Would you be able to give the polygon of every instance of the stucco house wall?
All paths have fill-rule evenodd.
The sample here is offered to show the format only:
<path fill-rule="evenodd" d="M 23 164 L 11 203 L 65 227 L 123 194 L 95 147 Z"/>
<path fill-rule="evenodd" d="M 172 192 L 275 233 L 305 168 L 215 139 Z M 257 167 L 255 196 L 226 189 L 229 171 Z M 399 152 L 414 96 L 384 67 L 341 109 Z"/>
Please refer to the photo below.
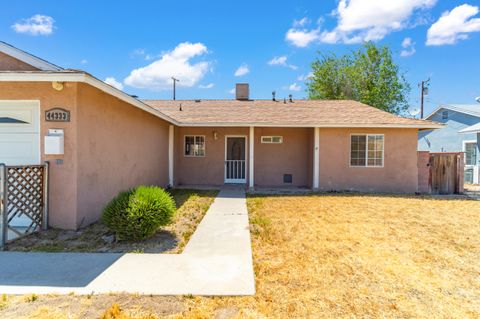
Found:
<path fill-rule="evenodd" d="M 247 153 L 248 151 L 248 141 L 249 129 L 244 127 L 221 127 L 217 128 L 209 127 L 175 127 L 175 131 L 174 135 L 175 141 L 174 154 L 175 152 L 174 177 L 176 185 L 224 185 L 225 143 L 225 135 L 242 135 L 247 137 Z M 184 135 L 201 135 L 205 136 L 205 156 L 201 157 L 189 157 L 184 155 Z M 214 138 L 214 131 L 217 135 L 217 139 Z M 246 175 L 248 176 L 248 167 Z"/>
<path fill-rule="evenodd" d="M 311 150 L 313 145 L 311 138 L 313 132 L 313 128 L 285 128 L 255 127 L 254 165 L 254 177 L 255 185 L 264 186 L 297 186 L 306 187 L 311 186 L 311 170 L 312 164 L 311 160 L 312 154 Z M 261 143 L 261 136 L 283 136 L 283 143 L 279 144 L 265 144 Z M 292 183 L 287 184 L 283 182 L 283 174 L 292 174 Z"/>
<path fill-rule="evenodd" d="M 49 219 L 50 226 L 61 228 L 68 228 L 72 229 L 76 227 L 77 203 L 77 150 L 76 146 L 77 138 L 77 91 L 78 87 L 76 83 L 65 83 L 63 91 L 57 91 L 53 89 L 50 82 L 0 82 L 0 100 L 32 100 L 39 101 L 40 105 L 40 145 L 41 161 L 50 161 L 50 184 Z M 64 155 L 44 155 L 44 141 L 43 136 L 47 135 L 48 129 L 52 128 L 63 129 L 65 134 L 64 149 Z M 46 122 L 44 118 L 44 111 L 56 107 L 61 107 L 71 112 L 72 122 Z M 61 165 L 56 162 L 57 159 L 62 161 Z"/>
<path fill-rule="evenodd" d="M 319 171 L 320 189 L 325 191 L 336 190 L 353 190 L 377 192 L 412 193 L 417 192 L 418 186 L 417 147 L 417 129 L 387 129 L 321 128 L 320 133 L 320 166 Z M 350 167 L 350 135 L 356 133 L 384 134 L 384 167 Z"/>
<path fill-rule="evenodd" d="M 30 65 L 13 57 L 2 52 L 0 52 L 0 71 L 33 71 L 38 70 L 38 69 Z"/>
<path fill-rule="evenodd" d="M 463 141 L 470 140 L 476 140 L 476 134 L 460 134 L 459 131 L 470 126 L 480 122 L 480 117 L 475 116 L 451 110 L 448 110 L 448 119 L 442 119 L 442 112 L 446 109 L 440 108 L 430 119 L 434 121 L 446 124 L 444 128 L 435 130 L 419 132 L 418 141 L 418 148 L 420 151 L 441 152 L 463 152 Z"/>
<path fill-rule="evenodd" d="M 99 90 L 86 84 L 79 84 L 78 94 L 77 155 L 77 193 L 78 191 L 76 227 L 84 226 L 97 220 L 100 216 L 103 206 L 120 191 L 144 184 L 165 187 L 168 183 L 168 131 L 169 123 Z"/>
<path fill-rule="evenodd" d="M 40 144 L 41 162 L 50 161 L 49 226 L 67 229 L 75 229 L 98 220 L 104 205 L 120 191 L 142 184 L 164 186 L 168 185 L 168 123 L 152 115 L 86 84 L 65 83 L 62 91 L 53 90 L 50 82 L 0 82 L 0 100 L 37 100 L 40 105 Z M 44 137 L 51 128 L 64 129 L 64 155 L 44 155 Z M 55 107 L 61 107 L 71 112 L 71 122 L 45 122 L 45 111 Z"/>

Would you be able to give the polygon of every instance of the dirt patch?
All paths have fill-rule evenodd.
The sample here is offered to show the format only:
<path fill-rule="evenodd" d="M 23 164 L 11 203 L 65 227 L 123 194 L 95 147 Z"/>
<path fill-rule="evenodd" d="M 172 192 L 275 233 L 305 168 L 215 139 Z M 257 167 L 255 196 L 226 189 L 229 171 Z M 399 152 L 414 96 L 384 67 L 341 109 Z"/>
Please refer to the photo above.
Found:
<path fill-rule="evenodd" d="M 6 305 L 0 309 L 0 318 L 11 318 L 64 319 L 80 319 L 101 318 L 109 309 L 118 307 L 119 311 L 129 316 L 139 318 L 150 316 L 161 317 L 177 314 L 185 310 L 183 303 L 179 297 L 143 296 L 137 295 L 118 294 L 116 295 L 99 295 L 77 296 L 73 295 L 59 296 L 54 295 L 40 296 L 31 295 L 21 296 L 12 296 L 4 297 Z"/>
<path fill-rule="evenodd" d="M 130 252 L 143 253 L 180 253 L 201 220 L 219 192 L 214 190 L 171 190 L 178 208 L 172 224 L 162 228 L 152 237 L 143 241 L 116 241 L 114 236 L 103 223 L 98 222 L 77 231 L 54 229 L 36 233 L 8 244 L 7 250 L 14 251 L 72 252 L 109 252 L 126 253 Z"/>

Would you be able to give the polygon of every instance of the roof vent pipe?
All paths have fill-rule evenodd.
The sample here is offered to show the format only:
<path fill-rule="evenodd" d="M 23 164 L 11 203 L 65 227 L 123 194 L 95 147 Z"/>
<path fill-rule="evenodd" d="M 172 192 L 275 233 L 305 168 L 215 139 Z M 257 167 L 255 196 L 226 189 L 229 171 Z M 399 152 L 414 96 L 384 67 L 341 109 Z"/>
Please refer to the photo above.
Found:
<path fill-rule="evenodd" d="M 289 102 L 291 102 L 292 104 L 293 100 L 293 95 L 291 94 L 289 94 Z"/>
<path fill-rule="evenodd" d="M 272 91 L 272 101 L 276 101 L 276 96 L 275 98 L 276 94 L 276 91 Z"/>

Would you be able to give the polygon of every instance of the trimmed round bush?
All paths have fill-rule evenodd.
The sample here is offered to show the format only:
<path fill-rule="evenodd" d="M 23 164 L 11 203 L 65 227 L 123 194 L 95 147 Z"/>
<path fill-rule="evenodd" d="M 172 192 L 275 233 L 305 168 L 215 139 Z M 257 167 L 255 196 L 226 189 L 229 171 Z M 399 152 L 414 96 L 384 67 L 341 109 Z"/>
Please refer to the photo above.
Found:
<path fill-rule="evenodd" d="M 102 220 L 115 235 L 118 240 L 142 240 L 151 237 L 162 226 L 168 225 L 171 221 L 176 209 L 175 203 L 171 195 L 160 187 L 150 186 L 140 186 L 140 187 L 124 192 L 119 193 L 103 210 Z"/>

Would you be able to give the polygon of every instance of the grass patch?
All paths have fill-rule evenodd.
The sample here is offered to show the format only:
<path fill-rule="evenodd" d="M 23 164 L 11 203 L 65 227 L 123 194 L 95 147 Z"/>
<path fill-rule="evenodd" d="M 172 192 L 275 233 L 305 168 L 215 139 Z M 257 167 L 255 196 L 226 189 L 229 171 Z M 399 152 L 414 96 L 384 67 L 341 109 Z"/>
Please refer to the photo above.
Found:
<path fill-rule="evenodd" d="M 180 253 L 186 244 L 218 193 L 216 190 L 197 190 L 175 189 L 170 191 L 178 208 L 171 224 L 163 227 L 151 238 L 141 241 L 116 241 L 105 225 L 100 222 L 93 224 L 78 231 L 51 229 L 45 232 L 36 233 L 25 237 L 8 244 L 7 249 L 11 251 L 61 252 L 108 252 L 157 253 Z"/>

